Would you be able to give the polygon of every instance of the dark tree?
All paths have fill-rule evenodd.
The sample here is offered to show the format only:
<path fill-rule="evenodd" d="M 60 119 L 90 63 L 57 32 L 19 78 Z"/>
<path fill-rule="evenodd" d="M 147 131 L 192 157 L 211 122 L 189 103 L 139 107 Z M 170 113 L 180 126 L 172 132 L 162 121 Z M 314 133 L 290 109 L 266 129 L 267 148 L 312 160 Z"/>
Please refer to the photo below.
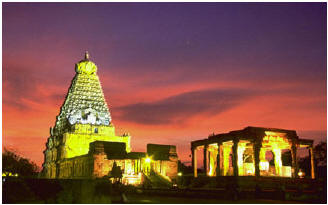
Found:
<path fill-rule="evenodd" d="M 325 142 L 321 142 L 314 147 L 314 152 L 316 168 L 316 176 L 320 178 L 326 178 L 327 176 L 327 143 Z"/>
<path fill-rule="evenodd" d="M 317 167 L 318 166 L 327 166 L 327 143 L 322 141 L 314 147 L 314 153 Z"/>
<path fill-rule="evenodd" d="M 178 161 L 178 172 L 182 172 L 184 175 L 187 174 L 193 174 L 193 170 L 192 166 L 187 166 L 179 160 Z"/>
<path fill-rule="evenodd" d="M 3 153 L 2 156 L 3 174 L 9 175 L 9 173 L 14 174 L 18 174 L 18 176 L 25 177 L 36 177 L 38 173 L 38 168 L 36 164 L 28 159 L 20 156 L 14 152 L 10 151 L 5 148 Z"/>
<path fill-rule="evenodd" d="M 314 159 L 316 172 L 316 176 L 319 177 L 326 177 L 327 173 L 326 169 L 327 165 L 327 146 L 326 142 L 321 142 L 315 146 L 314 149 Z M 299 164 L 299 168 L 303 170 L 306 174 L 307 176 L 311 176 L 311 160 L 309 156 L 307 156 L 299 159 L 298 164 Z"/>
<path fill-rule="evenodd" d="M 299 159 L 298 163 L 299 169 L 300 169 L 304 172 L 305 172 L 306 177 L 307 176 L 311 176 L 311 161 L 309 156 L 305 156 L 307 157 L 303 157 Z"/>

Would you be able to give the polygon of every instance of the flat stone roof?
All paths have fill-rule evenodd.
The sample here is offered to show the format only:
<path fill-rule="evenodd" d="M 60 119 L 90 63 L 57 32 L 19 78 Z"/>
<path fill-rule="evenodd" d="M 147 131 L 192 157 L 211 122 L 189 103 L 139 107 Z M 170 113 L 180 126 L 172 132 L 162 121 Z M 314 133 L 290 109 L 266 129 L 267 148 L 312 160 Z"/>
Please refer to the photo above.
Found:
<path fill-rule="evenodd" d="M 277 128 L 257 127 L 249 126 L 244 128 L 245 129 L 231 131 L 227 133 L 215 134 L 209 135 L 208 138 L 192 141 L 191 144 L 192 147 L 196 146 L 200 146 L 208 144 L 217 143 L 218 141 L 239 140 L 258 140 L 262 139 L 262 137 L 266 136 L 266 132 L 274 132 L 286 134 L 286 136 L 289 140 L 294 141 L 296 141 L 299 145 L 299 143 L 309 145 L 313 144 L 313 140 L 309 139 L 299 139 L 299 138 L 295 130 L 290 130 Z"/>

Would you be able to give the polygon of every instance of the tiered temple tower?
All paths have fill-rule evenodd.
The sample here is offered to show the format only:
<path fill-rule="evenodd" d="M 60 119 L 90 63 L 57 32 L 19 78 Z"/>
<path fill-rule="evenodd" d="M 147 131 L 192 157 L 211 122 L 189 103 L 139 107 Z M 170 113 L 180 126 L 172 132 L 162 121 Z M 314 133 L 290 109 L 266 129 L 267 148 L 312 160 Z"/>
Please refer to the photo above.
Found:
<path fill-rule="evenodd" d="M 95 141 L 114 142 L 125 143 L 126 152 L 130 152 L 130 137 L 127 133 L 122 136 L 116 136 L 115 132 L 115 128 L 112 122 L 110 114 L 97 73 L 97 67 L 93 62 L 89 60 L 89 55 L 86 51 L 85 58 L 76 64 L 75 68 L 76 74 L 73 79 L 65 100 L 61 107 L 59 115 L 56 118 L 56 122 L 54 127 L 50 129 L 50 136 L 47 141 L 44 153 L 45 159 L 43 165 L 43 169 L 42 173 L 44 177 L 51 178 L 55 178 L 59 176 L 60 166 L 64 160 L 88 154 L 89 150 L 89 144 Z"/>

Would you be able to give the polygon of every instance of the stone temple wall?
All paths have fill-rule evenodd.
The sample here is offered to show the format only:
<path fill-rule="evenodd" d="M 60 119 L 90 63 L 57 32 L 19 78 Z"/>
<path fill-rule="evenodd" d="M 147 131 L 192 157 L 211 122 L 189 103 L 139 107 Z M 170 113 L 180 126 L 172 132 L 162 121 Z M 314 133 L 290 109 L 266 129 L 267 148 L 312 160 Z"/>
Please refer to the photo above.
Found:
<path fill-rule="evenodd" d="M 171 179 L 173 179 L 177 177 L 178 169 L 178 160 L 174 160 L 176 161 L 164 161 L 164 165 L 166 172 L 166 176 L 167 176 Z"/>
<path fill-rule="evenodd" d="M 150 163 L 146 162 L 144 158 L 134 159 L 130 159 L 126 157 L 120 156 L 111 156 L 106 153 L 104 149 L 106 142 L 96 141 L 98 142 L 90 143 L 90 149 L 88 154 L 72 158 L 62 160 L 55 165 L 50 166 L 48 176 L 47 178 L 67 178 L 72 179 L 95 178 L 101 178 L 105 176 L 109 176 L 114 164 L 114 163 L 122 169 L 122 174 L 127 175 L 136 175 L 140 172 L 149 173 L 148 166 L 153 171 L 158 174 L 168 178 L 172 180 L 177 177 L 178 169 L 178 159 L 175 153 L 171 152 L 164 156 L 164 152 L 161 152 L 163 158 L 161 159 L 157 158 L 153 158 Z M 163 148 L 162 144 L 160 147 Z M 122 148 L 124 149 L 124 145 Z"/>
<path fill-rule="evenodd" d="M 93 159 L 88 155 L 85 155 L 81 156 L 69 159 L 66 159 L 60 162 L 58 168 L 59 168 L 58 173 L 58 178 L 71 178 L 69 179 L 78 178 L 91 178 L 93 174 Z"/>
<path fill-rule="evenodd" d="M 170 145 L 152 144 L 148 144 L 147 147 L 147 153 L 152 159 L 152 168 L 155 172 L 160 174 L 165 177 L 167 177 L 171 179 L 173 179 L 177 177 L 178 169 L 178 158 L 176 150 L 176 146 Z"/>

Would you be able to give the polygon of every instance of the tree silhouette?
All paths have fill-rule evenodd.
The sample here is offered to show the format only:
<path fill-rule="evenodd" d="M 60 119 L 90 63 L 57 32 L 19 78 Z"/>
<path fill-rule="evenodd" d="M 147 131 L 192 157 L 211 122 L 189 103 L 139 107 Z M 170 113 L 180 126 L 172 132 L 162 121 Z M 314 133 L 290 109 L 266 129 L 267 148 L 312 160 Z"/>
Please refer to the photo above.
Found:
<path fill-rule="evenodd" d="M 5 148 L 3 153 L 2 156 L 3 174 L 7 176 L 10 174 L 16 175 L 23 177 L 33 177 L 37 176 L 38 172 L 38 168 L 36 164 L 32 162 L 28 159 L 20 156 L 14 152 L 9 150 Z"/>
<path fill-rule="evenodd" d="M 322 141 L 314 147 L 314 153 L 317 166 L 327 166 L 327 143 Z"/>
<path fill-rule="evenodd" d="M 187 166 L 179 160 L 178 161 L 178 172 L 182 172 L 184 174 L 193 174 L 193 170 L 192 166 Z"/>
<path fill-rule="evenodd" d="M 316 174 L 317 177 L 326 177 L 327 175 L 326 166 L 327 168 L 327 146 L 326 142 L 321 142 L 315 146 L 313 151 L 314 155 L 314 158 Z M 311 176 L 311 160 L 309 156 L 307 156 L 299 159 L 298 164 L 299 162 L 299 168 L 303 170 L 306 174 L 307 176 Z"/>

